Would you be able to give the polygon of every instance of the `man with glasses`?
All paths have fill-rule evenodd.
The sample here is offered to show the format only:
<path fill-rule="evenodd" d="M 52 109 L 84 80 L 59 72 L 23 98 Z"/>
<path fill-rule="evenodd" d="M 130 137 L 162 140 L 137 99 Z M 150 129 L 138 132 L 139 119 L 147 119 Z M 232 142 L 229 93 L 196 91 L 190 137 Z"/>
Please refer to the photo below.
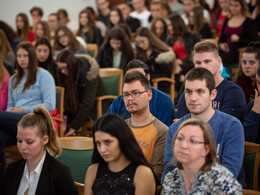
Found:
<path fill-rule="evenodd" d="M 172 139 L 181 123 L 186 120 L 190 118 L 197 118 L 203 121 L 208 123 L 211 127 L 213 132 L 217 149 L 217 156 L 219 157 L 220 163 L 233 173 L 234 177 L 237 178 L 239 174 L 240 170 L 242 166 L 244 155 L 244 134 L 243 127 L 240 121 L 234 117 L 218 110 L 214 110 L 212 107 L 212 102 L 217 95 L 217 91 L 215 87 L 215 81 L 214 77 L 210 71 L 204 68 L 200 67 L 199 68 L 195 68 L 189 71 L 185 77 L 184 84 L 184 88 L 185 99 L 186 105 L 190 113 L 184 116 L 178 121 L 173 124 L 169 129 L 166 139 L 166 144 L 164 154 L 164 171 L 161 180 L 163 182 L 164 177 L 168 172 L 177 166 L 172 162 L 173 156 L 174 157 L 172 145 Z M 190 144 L 189 148 L 190 147 L 196 147 L 196 144 Z M 240 182 L 243 183 L 243 178 L 242 176 Z"/>
<path fill-rule="evenodd" d="M 145 75 L 138 71 L 132 71 L 134 72 L 127 73 L 124 77 L 124 81 L 122 98 L 123 98 L 126 108 L 131 115 L 131 118 L 127 119 L 126 122 L 130 127 L 145 156 L 147 160 L 150 164 L 158 179 L 160 179 L 163 169 L 163 153 L 165 145 L 165 140 L 168 128 L 168 127 L 151 114 L 149 107 L 149 102 L 152 98 L 152 94 L 151 87 L 149 81 Z"/>
<path fill-rule="evenodd" d="M 173 103 L 169 96 L 161 91 L 152 87 L 151 86 L 152 96 L 152 97 L 149 103 L 150 112 L 157 118 L 162 122 L 169 127 L 172 123 L 173 119 L 175 119 L 175 111 Z M 125 69 L 125 72 L 128 73 L 134 71 L 138 71 L 145 75 L 150 82 L 150 78 L 149 69 L 148 65 L 141 61 L 142 60 L 134 59 L 128 63 Z M 122 98 L 119 95 L 113 102 L 110 106 L 108 110 L 108 113 L 115 113 L 126 119 L 130 117 L 130 115 L 126 108 Z"/>

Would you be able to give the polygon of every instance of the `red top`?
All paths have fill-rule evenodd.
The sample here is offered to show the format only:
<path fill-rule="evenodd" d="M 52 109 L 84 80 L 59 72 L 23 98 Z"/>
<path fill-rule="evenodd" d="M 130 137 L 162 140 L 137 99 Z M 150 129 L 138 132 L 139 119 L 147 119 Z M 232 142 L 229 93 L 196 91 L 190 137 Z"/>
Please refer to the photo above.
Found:
<path fill-rule="evenodd" d="M 224 21 L 226 20 L 227 16 L 225 16 L 220 12 L 219 16 L 218 14 L 217 25 L 217 37 L 220 37 L 223 25 Z"/>
<path fill-rule="evenodd" d="M 227 25 L 224 32 L 227 38 L 226 43 L 230 43 L 232 42 L 231 39 L 231 35 L 234 34 L 238 35 L 240 37 L 242 33 L 243 23 L 241 26 L 233 28 L 234 27 L 230 27 Z"/>
<path fill-rule="evenodd" d="M 188 55 L 188 54 L 185 48 L 183 43 L 174 43 L 173 45 L 173 49 L 177 57 L 178 58 L 182 60 L 183 59 L 189 56 Z"/>
<path fill-rule="evenodd" d="M 10 75 L 9 75 L 8 71 L 5 71 L 3 78 L 2 86 L 0 86 L 0 110 L 6 110 L 8 98 L 8 87 Z"/>
<path fill-rule="evenodd" d="M 33 30 L 30 30 L 29 33 L 28 37 L 28 41 L 33 42 L 35 39 L 35 34 Z"/>

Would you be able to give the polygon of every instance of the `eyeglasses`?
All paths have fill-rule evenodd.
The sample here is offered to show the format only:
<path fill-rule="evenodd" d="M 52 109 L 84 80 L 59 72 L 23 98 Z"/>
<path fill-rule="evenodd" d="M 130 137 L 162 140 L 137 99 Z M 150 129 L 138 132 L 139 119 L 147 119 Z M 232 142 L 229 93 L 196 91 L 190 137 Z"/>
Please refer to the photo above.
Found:
<path fill-rule="evenodd" d="M 187 141 L 189 145 L 206 144 L 204 143 L 206 142 L 203 142 L 199 141 L 194 138 L 186 139 L 182 136 L 177 136 L 176 141 L 178 143 L 184 143 L 182 142 Z"/>
<path fill-rule="evenodd" d="M 140 40 L 142 41 L 137 41 L 134 43 L 138 46 L 145 44 L 146 40 Z"/>
<path fill-rule="evenodd" d="M 134 91 L 130 93 L 128 93 L 126 92 L 121 95 L 122 98 L 125 99 L 126 99 L 130 96 L 133 98 L 137 98 L 142 94 L 146 92 L 149 92 L 147 91 L 138 92 L 140 91 Z"/>

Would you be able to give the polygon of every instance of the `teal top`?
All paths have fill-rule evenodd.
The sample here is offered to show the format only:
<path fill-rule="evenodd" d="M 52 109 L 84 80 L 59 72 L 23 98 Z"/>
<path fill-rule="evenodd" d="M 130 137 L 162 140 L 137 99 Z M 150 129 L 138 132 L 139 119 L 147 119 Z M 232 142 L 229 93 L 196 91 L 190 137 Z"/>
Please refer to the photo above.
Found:
<path fill-rule="evenodd" d="M 119 68 L 121 60 L 122 54 L 122 52 L 121 52 L 115 56 L 113 56 L 113 68 Z"/>

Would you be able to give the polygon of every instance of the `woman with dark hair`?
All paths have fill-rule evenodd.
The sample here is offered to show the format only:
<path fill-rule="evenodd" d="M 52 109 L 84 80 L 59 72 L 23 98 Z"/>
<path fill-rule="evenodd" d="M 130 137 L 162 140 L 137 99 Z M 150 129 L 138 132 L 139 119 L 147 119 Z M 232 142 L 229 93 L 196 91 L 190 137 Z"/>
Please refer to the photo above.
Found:
<path fill-rule="evenodd" d="M 78 42 L 76 38 L 68 27 L 64 26 L 59 26 L 56 31 L 55 33 L 54 44 L 55 58 L 61 50 L 66 49 L 70 50 L 71 51 L 75 54 L 87 54 L 87 52 L 85 48 Z"/>
<path fill-rule="evenodd" d="M 151 168 L 143 154 L 131 130 L 124 120 L 119 116 L 115 114 L 107 114 L 104 115 L 96 121 L 93 127 L 93 135 L 94 149 L 92 159 L 92 165 L 88 168 L 85 179 L 85 195 L 96 194 L 102 193 L 103 194 L 113 194 L 116 192 L 119 194 L 141 194 L 154 195 L 155 193 L 156 184 L 155 177 Z"/>
<path fill-rule="evenodd" d="M 170 79 L 173 69 L 173 64 L 175 59 L 175 55 L 171 48 L 162 41 L 147 28 L 143 27 L 141 27 L 136 30 L 136 35 L 135 39 L 136 43 L 136 58 L 141 60 L 147 64 L 149 68 L 151 79 L 161 77 L 169 77 Z M 168 92 L 169 88 L 169 87 L 168 83 L 163 82 L 159 82 L 159 89 L 163 91 L 164 92 Z"/>
<path fill-rule="evenodd" d="M 15 66 L 16 64 L 17 72 L 9 79 L 8 96 L 8 102 L 6 111 L 0 111 L 0 159 L 2 164 L 5 164 L 4 146 L 11 145 L 15 144 L 16 140 L 17 130 L 17 122 L 25 115 L 32 112 L 36 106 L 40 104 L 46 107 L 48 111 L 53 111 L 55 107 L 56 102 L 55 89 L 55 83 L 53 78 L 49 72 L 41 68 L 38 68 L 38 64 L 35 49 L 33 45 L 29 42 L 22 42 L 17 46 L 16 59 Z"/>
<path fill-rule="evenodd" d="M 109 30 L 120 23 L 125 23 L 123 18 L 121 10 L 118 8 L 116 7 L 112 9 L 111 10 L 109 14 L 109 18 L 108 29 Z"/>
<path fill-rule="evenodd" d="M 247 46 L 249 42 L 258 40 L 256 24 L 251 18 L 245 0 L 229 0 L 229 4 L 231 15 L 231 17 L 226 20 L 223 25 L 222 31 L 219 40 L 219 46 L 220 50 L 219 53 L 222 58 L 223 65 L 227 67 L 238 63 L 239 59 L 238 58 L 238 49 Z"/>
<path fill-rule="evenodd" d="M 57 57 L 56 62 L 58 70 L 57 76 L 55 80 L 57 80 L 57 85 L 65 88 L 64 114 L 68 116 L 66 136 L 72 135 L 82 126 L 84 122 L 89 121 L 94 121 L 96 118 L 96 103 L 95 99 L 98 96 L 106 95 L 106 90 L 99 75 L 99 67 L 95 59 L 87 55 L 80 55 L 83 57 L 75 57 L 71 51 L 67 50 L 63 50 Z M 102 105 L 103 106 L 102 110 L 106 112 L 108 105 L 105 101 Z"/>
<path fill-rule="evenodd" d="M 210 28 L 208 24 L 208 23 L 205 22 L 203 16 L 203 8 L 199 6 L 195 6 L 189 14 L 189 27 L 191 30 L 199 35 L 201 39 L 212 38 L 212 33 Z"/>
<path fill-rule="evenodd" d="M 90 11 L 86 9 L 83 9 L 79 14 L 79 27 L 78 29 L 75 33 L 76 36 L 80 36 L 83 38 L 86 43 L 94 43 L 100 45 L 102 44 L 102 39 L 100 30 L 96 27 L 96 23 L 94 18 L 91 15 Z"/>
<path fill-rule="evenodd" d="M 69 168 L 54 158 L 61 154 L 61 149 L 59 146 L 58 141 L 52 119 L 47 109 L 44 106 L 40 105 L 35 108 L 33 112 L 24 116 L 18 124 L 17 137 L 17 146 L 20 153 L 23 158 L 9 165 L 6 170 L 4 180 L 4 195 L 27 194 L 40 194 L 57 195 L 55 194 L 73 195 L 77 194 L 72 176 Z"/>
<path fill-rule="evenodd" d="M 21 40 L 22 41 L 28 41 L 33 42 L 35 39 L 35 35 L 33 31 L 34 30 L 30 30 L 30 27 L 28 18 L 26 14 L 24 13 L 19 13 L 16 17 L 16 25 L 17 33 L 19 37 Z"/>
<path fill-rule="evenodd" d="M 164 178 L 163 185 L 162 194 L 231 194 L 242 195 L 242 188 L 231 172 L 223 166 L 219 164 L 216 154 L 216 148 L 213 134 L 211 128 L 207 123 L 195 118 L 192 118 L 185 121 L 181 124 L 173 138 L 172 144 L 174 152 L 174 157 L 173 162 L 177 168 L 169 172 Z"/>
<path fill-rule="evenodd" d="M 53 58 L 52 48 L 50 43 L 48 39 L 47 38 L 43 36 L 36 41 L 35 46 L 38 63 L 39 67 L 43 68 L 51 73 L 54 78 L 56 77 L 57 70 L 54 59 Z"/>
<path fill-rule="evenodd" d="M 3 21 L 0 21 L 0 29 L 2 29 L 5 33 L 11 46 L 14 53 L 16 53 L 16 48 L 17 46 L 21 41 L 17 34 L 16 33 L 8 24 Z"/>
<path fill-rule="evenodd" d="M 259 67 L 260 69 L 260 42 L 251 42 L 245 50 L 242 55 L 242 64 L 240 64 L 238 70 L 232 79 L 233 83 L 234 82 L 242 88 L 245 94 L 246 100 L 248 104 L 253 98 L 254 100 L 255 93 L 255 89 L 257 89 L 256 82 L 256 73 L 258 69 Z"/>
<path fill-rule="evenodd" d="M 162 41 L 166 43 L 167 43 L 168 36 L 167 29 L 167 25 L 165 21 L 162 17 L 157 17 L 152 20 L 151 29 L 151 31 Z"/>
<path fill-rule="evenodd" d="M 124 70 L 129 61 L 131 61 L 134 57 L 134 53 L 132 48 L 131 43 L 128 37 L 122 28 L 118 27 L 113 27 L 109 32 L 102 46 L 100 47 L 99 52 L 97 57 L 97 61 L 101 68 L 110 67 L 119 68 Z"/>
<path fill-rule="evenodd" d="M 192 60 L 192 54 L 193 48 L 196 43 L 200 41 L 200 39 L 197 33 L 190 32 L 190 31 L 185 24 L 182 18 L 179 14 L 175 14 L 175 15 L 170 16 L 168 20 L 166 22 L 168 27 L 168 31 L 171 36 L 169 40 L 169 44 L 173 49 L 176 55 L 176 62 L 175 60 L 176 66 L 180 67 L 179 75 L 176 75 L 176 82 L 175 87 L 178 92 L 184 79 L 184 74 L 185 76 L 187 72 L 194 67 Z"/>

